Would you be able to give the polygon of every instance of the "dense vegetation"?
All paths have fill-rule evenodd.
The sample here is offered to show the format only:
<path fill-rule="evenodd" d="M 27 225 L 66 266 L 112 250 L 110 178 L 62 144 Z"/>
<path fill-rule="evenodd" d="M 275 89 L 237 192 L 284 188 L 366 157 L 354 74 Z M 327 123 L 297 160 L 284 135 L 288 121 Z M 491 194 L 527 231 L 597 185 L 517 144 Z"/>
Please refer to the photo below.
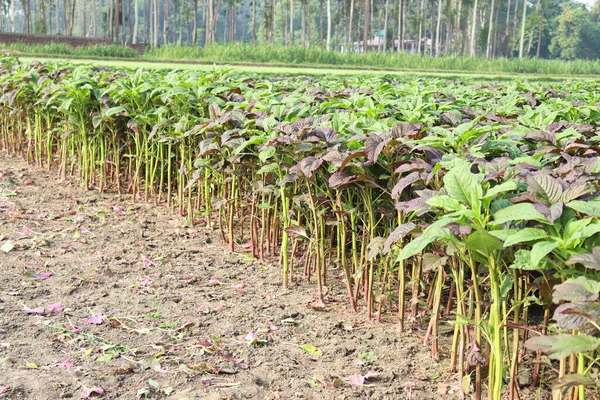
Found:
<path fill-rule="evenodd" d="M 76 48 L 62 44 L 51 43 L 44 45 L 11 44 L 4 47 L 10 52 L 33 56 L 65 56 L 79 58 L 104 59 L 137 59 L 168 62 L 179 61 L 185 62 L 244 63 L 263 65 L 279 65 L 297 68 L 314 66 L 338 69 L 353 68 L 426 71 L 440 71 L 473 72 L 495 74 L 509 74 L 572 75 L 600 75 L 600 61 L 582 60 L 565 61 L 561 60 L 531 59 L 500 59 L 484 60 L 472 57 L 436 57 L 389 53 L 341 53 L 327 50 L 317 47 L 304 47 L 300 46 L 286 47 L 279 45 L 226 44 L 228 45 L 213 44 L 203 47 L 179 46 L 172 45 L 156 48 L 147 48 L 143 55 L 127 47 L 115 45 L 108 46 L 100 45 Z"/>
<path fill-rule="evenodd" d="M 267 77 L 219 70 L 214 72 L 121 70 L 36 63 L 27 66 L 5 58 L 0 77 L 0 146 L 40 167 L 55 169 L 61 177 L 76 176 L 84 187 L 130 195 L 133 200 L 160 203 L 187 218 L 188 223 L 214 226 L 233 251 L 249 251 L 253 257 L 280 259 L 284 288 L 293 280 L 306 279 L 316 283 L 316 309 L 327 308 L 326 284 L 338 278 L 345 285 L 349 307 L 377 320 L 396 314 L 398 329 L 426 328 L 425 342 L 434 357 L 447 354 L 461 391 L 500 400 L 502 392 L 516 400 L 522 387 L 552 384 L 552 391 L 571 391 L 571 398 L 583 399 L 599 392 L 600 230 L 599 86 L 594 80 L 553 84 L 517 82 L 502 84 L 415 78 L 403 81 L 388 77 Z M 440 324 L 452 325 L 452 343 L 440 351 Z"/>
<path fill-rule="evenodd" d="M 170 44 L 206 45 L 211 43 L 256 42 L 289 46 L 300 45 L 304 47 L 317 46 L 329 50 L 388 52 L 407 52 L 440 56 L 495 58 L 525 58 L 598 59 L 600 55 L 600 5 L 588 9 L 582 3 L 569 0 L 439 0 L 435 1 L 415 0 L 266 0 L 262 2 L 254 0 L 225 1 L 171 0 L 2 0 L 0 4 L 0 31 L 101 38 L 120 43 L 143 43 L 153 47 Z M 584 0 L 590 7 L 593 0 Z"/>

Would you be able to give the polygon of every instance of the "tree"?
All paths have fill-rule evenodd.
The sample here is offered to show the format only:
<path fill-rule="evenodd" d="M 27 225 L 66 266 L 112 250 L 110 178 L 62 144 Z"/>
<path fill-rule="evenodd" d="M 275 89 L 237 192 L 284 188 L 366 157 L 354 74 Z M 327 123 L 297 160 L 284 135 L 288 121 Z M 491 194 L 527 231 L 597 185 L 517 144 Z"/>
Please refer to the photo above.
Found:
<path fill-rule="evenodd" d="M 568 60 L 579 58 L 597 58 L 600 56 L 597 44 L 600 39 L 600 27 L 598 23 L 594 22 L 593 13 L 588 12 L 583 5 L 579 5 L 571 3 L 564 6 L 562 13 L 556 19 L 558 25 L 550 46 L 550 50 L 552 54 L 563 59 Z"/>

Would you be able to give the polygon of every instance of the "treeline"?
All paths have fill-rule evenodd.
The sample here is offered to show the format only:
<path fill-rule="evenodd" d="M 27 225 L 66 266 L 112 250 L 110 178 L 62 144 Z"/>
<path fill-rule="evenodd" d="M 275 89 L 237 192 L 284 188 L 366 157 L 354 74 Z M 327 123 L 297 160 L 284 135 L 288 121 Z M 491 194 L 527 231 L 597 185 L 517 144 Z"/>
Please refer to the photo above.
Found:
<path fill-rule="evenodd" d="M 0 31 L 9 32 L 94 37 L 121 43 L 142 43 L 155 47 L 167 44 L 204 45 L 216 42 L 265 42 L 284 45 L 320 46 L 328 49 L 346 51 L 408 52 L 435 55 L 522 58 L 526 57 L 575 59 L 580 58 L 600 59 L 600 4 L 590 9 L 579 3 L 561 0 L 262 0 L 132 0 L 0 0 Z"/>

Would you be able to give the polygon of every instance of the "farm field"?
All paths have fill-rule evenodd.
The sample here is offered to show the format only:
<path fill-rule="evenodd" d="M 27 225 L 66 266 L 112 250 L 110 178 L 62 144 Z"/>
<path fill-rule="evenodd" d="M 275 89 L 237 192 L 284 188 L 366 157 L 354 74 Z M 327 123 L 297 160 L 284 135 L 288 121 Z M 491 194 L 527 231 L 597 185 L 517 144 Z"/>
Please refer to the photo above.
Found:
<path fill-rule="evenodd" d="M 213 68 L 205 70 L 129 69 L 123 66 L 72 65 L 4 58 L 0 78 L 0 148 L 27 161 L 27 167 L 11 158 L 3 157 L 3 232 L 0 258 L 15 270 L 3 278 L 22 289 L 9 291 L 2 300 L 18 325 L 2 334 L 14 335 L 26 326 L 39 328 L 82 366 L 80 377 L 103 377 L 105 386 L 118 390 L 146 389 L 154 397 L 168 396 L 171 389 L 186 391 L 184 382 L 210 396 L 288 398 L 551 398 L 594 399 L 599 395 L 600 178 L 600 87 L 597 80 L 570 80 L 558 83 L 515 80 L 499 82 L 447 77 L 361 74 L 316 76 L 266 73 Z M 112 372 L 125 373 L 130 386 L 116 386 Z M 54 362 L 48 349 L 34 370 Z M 22 365 L 5 366 L 13 375 L 26 372 Z M 72 293 L 90 302 L 70 305 Z M 94 380 L 87 378 L 82 390 L 93 388 Z M 36 200 L 35 191 L 50 192 Z M 50 175 L 70 185 L 61 187 Z"/>
<path fill-rule="evenodd" d="M 23 63 L 30 63 L 35 61 L 57 63 L 67 62 L 75 65 L 104 66 L 116 68 L 141 68 L 153 70 L 212 71 L 216 69 L 224 69 L 241 72 L 280 75 L 301 75 L 318 76 L 322 75 L 345 76 L 367 75 L 378 76 L 398 76 L 410 78 L 421 77 L 430 77 L 448 79 L 471 79 L 481 81 L 507 81 L 515 79 L 526 79 L 530 81 L 553 82 L 561 82 L 566 79 L 575 80 L 588 80 L 595 79 L 597 75 L 556 75 L 529 73 L 497 72 L 450 71 L 440 70 L 395 69 L 377 68 L 364 69 L 360 67 L 341 67 L 318 65 L 307 65 L 303 66 L 271 63 L 259 63 L 215 61 L 192 61 L 188 60 L 172 61 L 145 59 L 135 60 L 86 57 L 29 56 L 18 56 Z"/>
<path fill-rule="evenodd" d="M 152 204 L 136 203 L 113 194 L 103 194 L 82 189 L 74 182 L 65 182 L 18 159 L 0 155 L 0 210 L 2 217 L 0 237 L 12 239 L 16 249 L 1 256 L 0 333 L 0 386 L 9 388 L 7 399 L 38 399 L 79 398 L 86 390 L 101 387 L 107 398 L 135 399 L 138 392 L 152 398 L 188 399 L 263 398 L 402 398 L 410 389 L 414 398 L 437 399 L 437 382 L 443 385 L 450 376 L 443 373 L 443 364 L 433 362 L 421 342 L 422 332 L 395 334 L 388 317 L 386 323 L 366 322 L 363 314 L 353 314 L 344 303 L 342 287 L 332 286 L 327 311 L 316 311 L 305 307 L 312 302 L 312 285 L 300 281 L 288 291 L 282 290 L 274 263 L 253 261 L 243 254 L 229 252 L 213 230 L 185 227 L 185 221 Z M 371 371 L 382 372 L 371 386 L 360 387 L 348 385 L 349 377 Z M 25 306 L 34 309 L 60 303 L 63 311 L 42 315 L 22 313 Z M 245 337 L 252 331 L 268 342 L 261 346 L 249 345 Z M 318 346 L 323 356 L 307 354 L 300 346 L 308 344 Z M 99 312 L 108 319 L 96 325 L 83 320 Z M 7 192 L 19 193 L 5 198 Z M 151 380 L 161 385 L 153 388 Z"/>

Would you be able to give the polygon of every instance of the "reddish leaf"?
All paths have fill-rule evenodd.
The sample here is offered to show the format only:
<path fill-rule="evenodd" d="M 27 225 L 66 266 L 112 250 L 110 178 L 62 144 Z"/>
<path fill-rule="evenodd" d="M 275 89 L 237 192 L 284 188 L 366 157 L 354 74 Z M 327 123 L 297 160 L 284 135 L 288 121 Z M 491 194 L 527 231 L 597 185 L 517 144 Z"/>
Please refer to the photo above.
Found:
<path fill-rule="evenodd" d="M 80 398 L 84 399 L 89 398 L 93 396 L 102 396 L 104 393 L 104 389 L 100 387 L 94 387 L 92 388 L 88 388 L 81 393 Z"/>
<path fill-rule="evenodd" d="M 121 215 L 124 214 L 124 213 L 120 207 L 119 205 L 115 205 L 112 207 L 114 212 Z"/>
<path fill-rule="evenodd" d="M 75 326 L 66 324 L 64 325 L 65 329 L 66 329 L 74 333 L 77 333 L 82 331 L 83 330 L 82 327 L 78 326 Z"/>
<path fill-rule="evenodd" d="M 45 311 L 43 307 L 40 307 L 32 309 L 30 308 L 24 308 L 23 311 L 24 313 L 29 314 L 35 314 L 42 315 L 46 312 Z"/>
<path fill-rule="evenodd" d="M 354 386 L 359 386 L 364 385 L 365 379 L 362 375 L 357 374 L 353 374 L 347 379 L 349 379 L 349 383 Z"/>
<path fill-rule="evenodd" d="M 53 273 L 51 272 L 38 272 L 36 273 L 27 273 L 27 276 L 34 279 L 41 280 L 45 280 L 53 276 Z"/>
<path fill-rule="evenodd" d="M 58 313 L 63 311 L 63 306 L 61 302 L 57 302 L 46 306 L 46 310 L 51 313 Z"/>
<path fill-rule="evenodd" d="M 246 285 L 245 283 L 240 283 L 236 284 L 232 284 L 232 288 L 237 289 L 243 289 L 247 286 Z"/>
<path fill-rule="evenodd" d="M 328 310 L 325 304 L 321 302 L 316 302 L 314 303 L 309 303 L 307 306 L 307 307 L 316 311 L 328 311 Z"/>
<path fill-rule="evenodd" d="M 90 324 L 99 325 L 103 323 L 106 319 L 106 316 L 99 312 L 94 312 L 90 317 L 83 319 L 84 322 Z"/>

